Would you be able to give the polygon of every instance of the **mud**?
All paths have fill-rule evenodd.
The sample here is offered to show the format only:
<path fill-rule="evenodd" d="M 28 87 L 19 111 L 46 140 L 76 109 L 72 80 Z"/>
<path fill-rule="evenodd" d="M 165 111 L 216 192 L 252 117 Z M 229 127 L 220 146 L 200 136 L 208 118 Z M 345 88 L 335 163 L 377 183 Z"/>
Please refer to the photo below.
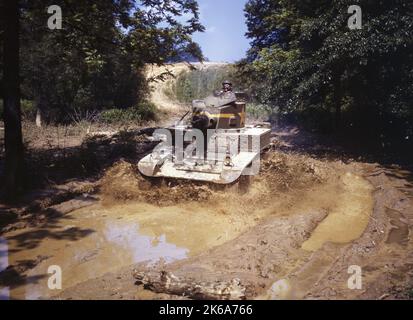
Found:
<path fill-rule="evenodd" d="M 391 227 L 389 231 L 387 236 L 386 243 L 390 244 L 395 243 L 404 246 L 408 244 L 410 231 L 409 228 L 409 221 L 400 211 L 393 209 L 387 208 L 386 213 L 390 220 Z"/>
<path fill-rule="evenodd" d="M 327 245 L 314 254 L 314 261 L 320 261 L 328 256 L 329 262 L 325 265 L 323 274 L 315 281 L 309 284 L 301 294 L 300 298 L 329 299 L 345 298 L 350 299 L 410 299 L 412 268 L 412 242 L 409 235 L 404 235 L 401 240 L 390 244 L 388 240 L 392 232 L 395 219 L 408 224 L 410 231 L 412 225 L 413 205 L 411 199 L 394 187 L 399 183 L 407 184 L 409 182 L 400 180 L 395 181 L 391 178 L 392 170 L 386 170 L 377 175 L 377 166 L 370 165 L 365 167 L 365 177 L 374 187 L 374 205 L 372 214 L 367 227 L 360 238 L 346 245 Z M 361 266 L 363 273 L 363 282 L 361 290 L 350 290 L 347 285 L 349 276 L 348 269 L 352 265 Z M 303 267 L 290 277 L 291 281 L 308 278 L 307 271 Z M 389 209 L 395 210 L 405 218 L 397 217 L 389 218 L 387 213 Z"/>
<path fill-rule="evenodd" d="M 111 168 L 106 171 L 101 181 L 100 185 L 102 200 L 105 205 L 109 205 L 132 200 L 155 204 L 159 206 L 165 206 L 188 202 L 198 202 L 206 200 L 211 196 L 212 192 L 208 186 L 200 184 L 197 185 L 191 182 L 172 182 L 162 181 L 162 185 L 152 180 L 145 179 L 139 172 L 136 165 L 124 161 L 120 161 Z"/>
<path fill-rule="evenodd" d="M 315 251 L 321 248 L 325 242 L 342 243 L 348 243 L 360 237 L 367 226 L 371 214 L 373 209 L 373 200 L 372 195 L 373 187 L 369 182 L 359 176 L 349 173 L 347 173 L 341 177 L 343 190 L 337 194 L 338 199 L 335 206 L 331 211 L 326 219 L 321 223 L 316 228 L 309 239 L 303 243 L 302 248 L 311 251 Z"/>
<path fill-rule="evenodd" d="M 256 216 L 242 217 L 220 214 L 206 207 L 202 208 L 191 205 L 160 207 L 145 203 L 137 202 L 112 206 L 97 204 L 73 212 L 51 228 L 31 228 L 8 233 L 3 240 L 8 246 L 8 270 L 1 278 L 3 286 L 11 287 L 10 296 L 16 299 L 34 299 L 51 296 L 54 292 L 47 288 L 47 273 L 49 265 L 60 265 L 63 273 L 63 287 L 67 288 L 131 264 L 143 262 L 150 265 L 160 261 L 168 263 L 198 254 L 209 248 L 220 245 L 232 239 L 255 223 Z M 45 258 L 37 263 L 32 263 L 31 268 L 21 269 L 22 261 L 32 261 L 45 254 Z M 25 274 L 22 284 L 17 277 L 10 277 L 12 269 Z M 38 238 L 33 242 L 33 235 Z"/>
<path fill-rule="evenodd" d="M 96 189 L 101 191 L 94 197 L 101 200 L 89 203 L 87 207 L 76 209 L 76 202 L 71 201 L 59 204 L 59 210 L 66 213 L 57 216 L 54 221 L 6 233 L 1 237 L 2 257 L 0 275 L 1 293 L 5 298 L 110 299 L 131 299 L 198 298 L 181 292 L 149 285 L 151 280 L 166 272 L 188 282 L 203 283 L 208 288 L 236 281 L 243 289 L 244 298 L 268 299 L 359 298 L 379 298 L 386 292 L 386 298 L 403 297 L 408 288 L 409 266 L 413 265 L 410 236 L 412 221 L 411 199 L 399 189 L 408 185 L 383 173 L 377 174 L 377 166 L 352 163 L 347 165 L 337 161 L 321 161 L 297 154 L 272 151 L 263 159 L 261 174 L 250 181 L 245 189 L 232 186 L 224 189 L 181 181 L 157 183 L 145 179 L 139 175 L 134 164 L 122 160 L 105 172 Z M 363 276 L 364 289 L 358 292 L 347 288 L 348 268 L 351 264 L 359 265 L 368 273 Z M 63 272 L 63 291 L 52 291 L 47 288 L 48 270 L 49 265 L 60 265 Z M 146 285 L 135 285 L 137 273 L 145 275 Z M 402 292 L 393 292 L 393 287 L 404 286 Z"/>
<path fill-rule="evenodd" d="M 151 203 L 161 206 L 165 206 L 190 202 L 195 203 L 210 202 L 219 207 L 223 202 L 225 208 L 234 204 L 241 210 L 245 208 L 244 212 L 251 212 L 252 208 L 265 207 L 277 200 L 270 196 L 285 194 L 287 198 L 291 192 L 309 189 L 314 185 L 338 179 L 340 174 L 335 172 L 336 168 L 330 168 L 320 161 L 307 157 L 294 154 L 288 154 L 280 152 L 272 152 L 264 155 L 259 176 L 253 178 L 231 186 L 221 186 L 213 184 L 198 183 L 186 180 L 177 180 L 169 179 L 159 180 L 147 179 L 140 175 L 136 165 L 124 161 L 120 161 L 106 171 L 100 183 L 100 187 L 103 203 L 108 204 L 134 200 Z M 241 185 L 246 184 L 245 188 Z M 239 206 L 240 202 L 244 205 Z"/>
<path fill-rule="evenodd" d="M 0 299 L 191 299 L 202 298 L 229 299 L 408 299 L 413 297 L 413 176 L 410 171 L 395 166 L 385 167 L 378 164 L 359 163 L 333 144 L 322 144 L 318 138 L 295 127 L 274 129 L 273 149 L 262 158 L 260 175 L 225 188 L 187 181 L 149 180 L 142 177 L 136 167 L 137 160 L 154 147 L 154 143 L 146 138 L 153 130 L 115 134 L 93 135 L 82 142 L 82 146 L 92 145 L 93 154 L 86 171 L 98 168 L 92 182 L 69 182 L 63 187 L 34 194 L 22 212 L 0 207 L 3 218 L 7 212 L 13 218 L 0 230 Z M 150 99 L 171 117 L 156 124 L 160 126 L 171 125 L 171 118 L 179 119 L 187 107 L 167 97 L 164 90 L 171 82 L 159 82 Z M 48 269 L 52 264 L 62 268 L 62 290 L 48 289 Z M 350 266 L 360 266 L 362 271 L 362 288 L 354 290 L 348 287 Z M 176 75 L 187 68 L 186 64 L 148 69 L 148 77 L 155 78 L 168 71 Z M 163 281 L 163 274 L 175 281 L 172 287 Z M 81 139 L 75 142 L 68 141 L 69 145 L 80 145 Z M 204 65 L 196 68 L 214 67 L 214 63 Z M 62 163 L 71 165 L 72 157 Z M 70 177 L 79 177 L 78 169 Z M 193 283 L 202 288 L 194 290 Z M 329 158 L 329 153 L 340 157 Z M 128 159 L 116 162 L 121 157 Z M 345 163 L 334 159 L 345 159 Z"/>
<path fill-rule="evenodd" d="M 270 218 L 266 219 L 239 237 L 207 252 L 191 259 L 169 265 L 158 271 L 140 271 L 140 273 L 155 273 L 152 277 L 156 278 L 156 274 L 162 274 L 166 272 L 180 279 L 184 282 L 209 284 L 216 283 L 232 283 L 237 282 L 243 289 L 241 298 L 236 291 L 236 295 L 226 294 L 221 297 L 226 299 L 253 298 L 272 283 L 273 278 L 282 274 L 288 274 L 306 254 L 300 250 L 300 245 L 317 224 L 326 216 L 326 212 L 316 212 L 303 212 L 288 217 Z M 157 291 L 161 293 L 174 293 L 174 291 Z M 137 269 L 134 274 L 140 274 Z M 193 299 L 198 296 L 188 296 Z"/>

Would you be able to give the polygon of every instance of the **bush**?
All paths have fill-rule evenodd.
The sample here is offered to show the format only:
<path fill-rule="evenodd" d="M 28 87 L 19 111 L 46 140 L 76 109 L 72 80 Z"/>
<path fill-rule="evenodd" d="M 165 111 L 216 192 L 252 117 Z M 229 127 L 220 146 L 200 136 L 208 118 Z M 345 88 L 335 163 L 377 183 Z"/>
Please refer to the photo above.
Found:
<path fill-rule="evenodd" d="M 310 105 L 306 109 L 295 112 L 298 122 L 302 124 L 307 130 L 326 134 L 332 132 L 333 128 L 334 114 L 328 109 L 318 105 Z"/>
<path fill-rule="evenodd" d="M 175 84 L 164 89 L 164 92 L 168 97 L 175 98 L 180 102 L 185 103 L 189 103 L 196 99 L 202 99 L 212 94 L 214 90 L 220 90 L 222 85 L 223 80 L 230 80 L 233 84 L 235 90 L 242 90 L 242 84 L 237 82 L 237 78 L 234 67 L 230 65 L 211 67 L 203 70 L 185 71 L 181 72 L 177 78 Z"/>
<path fill-rule="evenodd" d="M 261 119 L 267 121 L 271 116 L 273 112 L 273 110 L 269 106 L 261 104 L 255 103 L 249 103 L 251 104 L 247 104 L 247 115 L 252 118 L 257 119 Z"/>
<path fill-rule="evenodd" d="M 100 115 L 100 120 L 106 123 L 131 122 L 151 121 L 156 119 L 156 109 L 155 105 L 149 102 L 142 102 L 135 107 L 126 109 L 111 109 L 103 111 Z"/>
<path fill-rule="evenodd" d="M 29 100 L 23 100 L 25 99 L 21 100 L 21 113 L 24 119 L 34 119 L 36 115 L 36 109 L 34 106 L 34 105 L 33 101 Z M 3 99 L 0 99 L 0 117 L 2 120 L 3 116 L 4 107 L 3 103 Z"/>
<path fill-rule="evenodd" d="M 113 123 L 123 121 L 123 120 L 125 116 L 125 110 L 117 109 L 109 109 L 102 112 L 101 112 L 100 116 L 100 120 L 106 123 Z"/>
<path fill-rule="evenodd" d="M 36 111 L 37 111 L 34 105 L 34 102 L 30 100 L 21 100 L 21 111 L 23 119 L 27 119 L 30 120 L 35 119 L 36 115 Z"/>
<path fill-rule="evenodd" d="M 136 108 L 137 113 L 140 115 L 141 119 L 141 120 L 146 121 L 156 120 L 157 113 L 156 112 L 156 107 L 153 103 L 149 102 L 141 102 Z"/>

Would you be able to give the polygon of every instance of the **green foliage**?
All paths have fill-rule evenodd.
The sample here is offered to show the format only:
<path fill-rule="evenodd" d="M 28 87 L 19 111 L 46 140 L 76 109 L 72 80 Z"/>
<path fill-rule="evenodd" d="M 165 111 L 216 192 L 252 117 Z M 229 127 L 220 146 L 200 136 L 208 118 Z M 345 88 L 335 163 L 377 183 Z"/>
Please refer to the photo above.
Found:
<path fill-rule="evenodd" d="M 258 119 L 268 120 L 271 116 L 273 112 L 273 110 L 269 107 L 265 105 L 257 103 L 250 103 L 248 104 L 247 105 L 247 112 L 248 116 L 253 118 Z"/>
<path fill-rule="evenodd" d="M 111 109 L 101 112 L 100 116 L 100 120 L 106 123 L 124 123 L 133 122 L 150 121 L 156 119 L 156 107 L 151 103 L 147 102 L 143 102 L 134 107 L 126 109 Z"/>
<path fill-rule="evenodd" d="M 242 89 L 241 85 L 237 80 L 236 69 L 231 65 L 225 65 L 221 66 L 211 67 L 205 69 L 181 72 L 172 86 L 166 89 L 165 93 L 172 98 L 174 98 L 183 103 L 189 103 L 196 99 L 202 99 L 212 94 L 216 90 L 220 90 L 222 86 L 222 82 L 227 79 L 233 83 L 235 91 Z"/>
<path fill-rule="evenodd" d="M 21 111 L 23 118 L 33 120 L 35 117 L 36 113 L 36 109 L 33 102 L 34 101 L 22 99 L 21 102 Z M 0 118 L 2 118 L 3 110 L 3 101 L 4 100 L 0 99 Z"/>
<path fill-rule="evenodd" d="M 147 121 L 156 120 L 157 114 L 157 110 L 156 106 L 153 103 L 145 101 L 143 102 L 142 102 L 136 107 L 137 109 L 138 114 L 139 113 L 141 118 L 143 121 Z"/>
<path fill-rule="evenodd" d="M 281 0 L 249 0 L 246 6 L 247 23 L 249 30 L 248 35 L 252 40 L 252 47 L 246 60 L 239 65 L 241 73 L 250 81 L 255 99 L 261 103 L 277 108 L 283 112 L 301 115 L 315 125 L 322 123 L 321 127 L 340 129 L 365 128 L 379 138 L 397 132 L 399 139 L 412 134 L 413 122 L 413 3 L 407 0 L 371 1 L 328 0 L 305 1 Z M 348 7 L 354 4 L 360 5 L 363 11 L 363 26 L 361 30 L 350 30 L 346 22 L 350 16 L 347 12 Z M 329 120 L 331 125 L 325 125 Z"/>
<path fill-rule="evenodd" d="M 36 115 L 36 109 L 34 105 L 33 101 L 27 100 L 21 100 L 21 110 L 23 118 L 28 119 L 34 119 Z"/>
<path fill-rule="evenodd" d="M 124 109 L 132 107 L 145 100 L 148 90 L 144 69 L 147 63 L 160 65 L 178 55 L 189 54 L 202 59 L 200 49 L 191 39 L 192 33 L 204 30 L 199 22 L 198 3 L 193 0 L 182 0 L 160 1 L 156 0 L 124 1 L 104 0 L 96 2 L 65 0 L 57 0 L 53 4 L 61 6 L 63 14 L 63 30 L 50 30 L 46 27 L 49 16 L 46 9 L 51 4 L 44 0 L 26 2 L 22 8 L 21 21 L 21 62 L 22 94 L 25 99 L 32 100 L 46 118 L 53 121 L 70 121 L 70 116 L 75 109 L 84 112 L 88 110 L 104 110 L 112 107 Z M 181 17 L 184 14 L 189 17 L 183 23 Z"/>

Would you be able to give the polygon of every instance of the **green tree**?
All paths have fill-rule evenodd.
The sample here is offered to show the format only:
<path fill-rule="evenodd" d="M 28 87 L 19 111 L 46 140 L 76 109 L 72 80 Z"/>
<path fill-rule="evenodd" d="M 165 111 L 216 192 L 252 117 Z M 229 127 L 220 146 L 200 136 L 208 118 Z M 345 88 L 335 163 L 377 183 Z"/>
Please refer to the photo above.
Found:
<path fill-rule="evenodd" d="M 249 28 L 248 36 L 252 38 L 252 47 L 247 61 L 242 64 L 243 71 L 253 77 L 258 100 L 279 108 L 285 112 L 305 112 L 309 110 L 321 111 L 334 115 L 334 127 L 341 130 L 343 126 L 368 127 L 377 136 L 385 135 L 385 126 L 389 131 L 396 132 L 402 127 L 400 134 L 408 135 L 412 133 L 413 69 L 413 6 L 411 1 L 405 0 L 374 1 L 366 0 L 353 1 L 343 0 L 325 1 L 261 0 L 250 0 L 246 7 L 246 15 Z M 355 4 L 361 6 L 363 13 L 363 26 L 361 30 L 349 30 L 347 22 L 350 16 L 347 12 L 348 7 Z"/>
<path fill-rule="evenodd" d="M 78 110 L 132 107 L 145 97 L 146 85 L 143 72 L 146 63 L 161 64 L 175 56 L 186 51 L 195 55 L 202 59 L 201 53 L 190 37 L 192 33 L 204 30 L 198 20 L 198 7 L 196 1 L 189 0 L 169 1 L 120 1 L 104 0 L 92 4 L 87 1 L 60 0 L 54 2 L 62 8 L 63 16 L 63 30 L 48 30 L 46 22 L 49 17 L 46 10 L 48 1 L 27 2 L 22 19 L 26 31 L 22 33 L 24 47 L 21 56 L 24 84 L 24 95 L 36 102 L 37 107 L 51 118 L 61 121 L 74 109 Z M 189 14 L 193 17 L 184 23 L 178 21 L 181 14 Z"/>
<path fill-rule="evenodd" d="M 118 107 L 122 108 L 131 107 L 144 98 L 146 86 L 143 71 L 145 64 L 150 63 L 159 65 L 186 51 L 202 59 L 202 55 L 190 36 L 195 32 L 204 30 L 200 23 L 197 1 L 193 0 L 104 0 L 92 3 L 85 0 L 57 0 L 52 3 L 61 7 L 63 15 L 63 30 L 50 30 L 47 23 L 50 15 L 46 12 L 51 3 L 45 0 L 32 1 L 26 0 L 6 0 L 1 2 L 2 24 L 4 20 L 4 31 L 0 35 L 4 45 L 3 56 L 2 94 L 4 102 L 3 118 L 5 125 L 5 189 L 12 195 L 22 187 L 23 154 L 20 113 L 20 86 L 23 98 L 34 101 L 37 108 L 54 120 L 63 121 L 72 110 L 81 110 Z M 191 17 L 182 23 L 182 15 Z M 22 46 L 19 51 L 19 39 Z"/>
<path fill-rule="evenodd" d="M 2 184 L 7 196 L 11 198 L 20 191 L 23 181 L 24 166 L 23 157 L 23 148 L 21 128 L 20 101 L 19 59 L 19 10 L 17 0 L 6 0 L 1 7 L 4 34 L 3 39 L 3 79 L 2 84 L 3 90 L 3 111 L 4 127 L 5 131 L 4 135 L 5 147 L 5 168 L 4 179 Z"/>

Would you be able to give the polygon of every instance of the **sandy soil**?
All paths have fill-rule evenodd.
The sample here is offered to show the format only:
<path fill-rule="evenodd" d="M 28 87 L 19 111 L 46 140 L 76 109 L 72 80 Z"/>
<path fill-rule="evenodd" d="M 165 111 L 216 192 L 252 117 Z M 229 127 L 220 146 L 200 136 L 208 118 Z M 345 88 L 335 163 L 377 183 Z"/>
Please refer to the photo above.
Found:
<path fill-rule="evenodd" d="M 176 77 L 183 71 L 189 71 L 192 69 L 204 70 L 210 68 L 218 67 L 227 64 L 223 63 L 206 62 L 202 63 L 193 63 L 189 64 L 185 63 L 181 63 L 171 64 L 159 67 L 151 65 L 147 67 L 147 75 L 149 79 L 153 79 L 155 80 L 152 84 L 151 96 L 150 98 L 152 102 L 162 110 L 172 114 L 181 114 L 183 112 L 187 111 L 187 106 L 177 101 L 166 95 L 164 89 L 169 87 Z M 159 80 L 161 76 L 165 77 L 164 81 Z"/>

